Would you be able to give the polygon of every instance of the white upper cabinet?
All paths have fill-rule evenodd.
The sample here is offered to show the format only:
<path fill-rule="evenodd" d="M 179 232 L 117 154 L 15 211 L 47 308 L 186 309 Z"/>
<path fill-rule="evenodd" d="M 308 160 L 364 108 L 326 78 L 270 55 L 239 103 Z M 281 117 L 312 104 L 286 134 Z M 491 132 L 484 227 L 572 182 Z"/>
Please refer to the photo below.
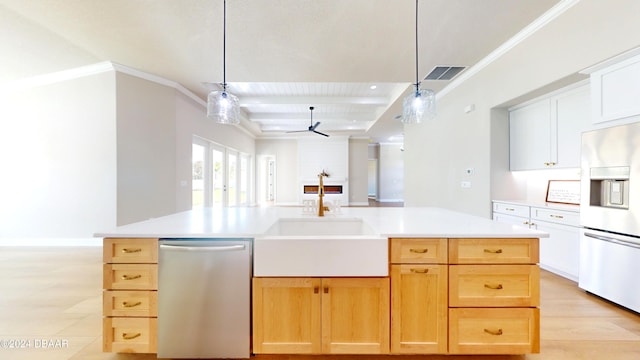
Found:
<path fill-rule="evenodd" d="M 551 103 L 549 99 L 546 99 L 515 110 L 511 111 L 509 115 L 510 127 L 510 166 L 511 170 L 521 170 L 541 168 L 543 164 L 551 162 Z"/>
<path fill-rule="evenodd" d="M 586 85 L 559 95 L 553 99 L 555 105 L 557 138 L 555 140 L 557 152 L 557 162 L 556 167 L 565 168 L 576 168 L 580 167 L 581 153 L 581 142 L 582 132 L 591 128 L 590 88 Z"/>
<path fill-rule="evenodd" d="M 593 110 L 593 123 L 600 123 L 640 115 L 640 68 L 640 55 L 638 55 L 602 69 L 596 71 L 591 74 L 592 108 Z"/>
<path fill-rule="evenodd" d="M 561 92 L 522 107 L 518 107 L 510 111 L 509 117 L 510 123 L 510 167 L 511 171 L 520 170 L 533 170 L 549 168 L 567 168 L 580 167 L 581 133 L 591 127 L 590 93 L 589 86 L 587 84 Z"/>

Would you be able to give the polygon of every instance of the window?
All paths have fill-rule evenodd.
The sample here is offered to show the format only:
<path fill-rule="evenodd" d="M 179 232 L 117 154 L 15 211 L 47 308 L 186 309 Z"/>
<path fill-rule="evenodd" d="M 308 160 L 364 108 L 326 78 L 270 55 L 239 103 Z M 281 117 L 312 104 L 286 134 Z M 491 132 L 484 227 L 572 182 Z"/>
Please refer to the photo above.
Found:
<path fill-rule="evenodd" d="M 192 148 L 192 208 L 204 207 L 204 169 L 205 153 L 206 149 L 205 146 L 193 143 Z"/>
<path fill-rule="evenodd" d="M 252 197 L 251 184 L 251 156 L 194 136 L 192 147 L 192 208 L 207 207 L 221 207 L 247 205 L 251 202 Z"/>

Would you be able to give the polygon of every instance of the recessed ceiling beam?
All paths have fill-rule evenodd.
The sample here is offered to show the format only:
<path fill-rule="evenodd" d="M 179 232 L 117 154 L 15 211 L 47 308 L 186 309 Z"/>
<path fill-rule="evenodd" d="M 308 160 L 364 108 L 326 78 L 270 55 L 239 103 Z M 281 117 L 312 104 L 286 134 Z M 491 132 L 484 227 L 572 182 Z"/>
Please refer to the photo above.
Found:
<path fill-rule="evenodd" d="M 307 105 L 330 104 L 359 105 L 368 105 L 385 106 L 389 104 L 389 99 L 385 97 L 363 97 L 313 96 L 265 96 L 263 97 L 240 97 L 240 105 L 244 107 L 260 105 Z"/>
<path fill-rule="evenodd" d="M 310 118 L 308 113 L 251 113 L 250 120 L 256 122 L 264 122 L 278 120 L 293 120 L 297 121 L 302 120 L 309 122 Z M 367 122 L 376 120 L 376 117 L 369 113 L 349 113 L 345 114 L 331 113 L 314 115 L 314 120 L 321 121 L 365 121 Z"/>

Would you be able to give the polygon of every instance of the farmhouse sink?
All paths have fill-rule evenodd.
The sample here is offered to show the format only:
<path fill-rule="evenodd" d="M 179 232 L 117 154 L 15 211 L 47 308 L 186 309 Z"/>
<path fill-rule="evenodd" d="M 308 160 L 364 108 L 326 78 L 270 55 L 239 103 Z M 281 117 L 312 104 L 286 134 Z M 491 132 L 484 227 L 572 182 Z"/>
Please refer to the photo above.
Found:
<path fill-rule="evenodd" d="M 262 235 L 254 238 L 254 276 L 304 276 L 308 277 L 351 276 L 388 276 L 388 251 L 387 238 L 379 236 L 371 226 L 360 218 L 320 217 L 316 218 L 280 218 Z"/>
<path fill-rule="evenodd" d="M 281 218 L 268 229 L 265 235 L 270 236 L 309 236 L 313 237 L 322 236 L 336 236 L 369 235 L 375 235 L 375 233 L 369 225 L 360 218 L 344 218 L 322 217 L 312 218 Z"/>

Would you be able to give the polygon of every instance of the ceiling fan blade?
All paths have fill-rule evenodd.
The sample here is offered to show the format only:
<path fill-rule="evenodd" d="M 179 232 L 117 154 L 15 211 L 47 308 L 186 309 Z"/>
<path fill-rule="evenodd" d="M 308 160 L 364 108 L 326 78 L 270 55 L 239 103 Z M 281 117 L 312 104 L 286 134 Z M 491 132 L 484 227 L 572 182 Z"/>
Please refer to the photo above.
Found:
<path fill-rule="evenodd" d="M 325 137 L 329 137 L 330 136 L 326 134 L 315 130 L 313 130 L 314 133 L 325 136 Z"/>
<path fill-rule="evenodd" d="M 307 132 L 311 130 L 298 130 L 296 131 L 286 131 L 286 133 L 294 133 L 303 132 Z"/>
<path fill-rule="evenodd" d="M 316 122 L 314 125 L 309 127 L 309 131 L 315 131 L 315 129 L 316 129 L 319 124 L 320 126 L 320 122 Z"/>

